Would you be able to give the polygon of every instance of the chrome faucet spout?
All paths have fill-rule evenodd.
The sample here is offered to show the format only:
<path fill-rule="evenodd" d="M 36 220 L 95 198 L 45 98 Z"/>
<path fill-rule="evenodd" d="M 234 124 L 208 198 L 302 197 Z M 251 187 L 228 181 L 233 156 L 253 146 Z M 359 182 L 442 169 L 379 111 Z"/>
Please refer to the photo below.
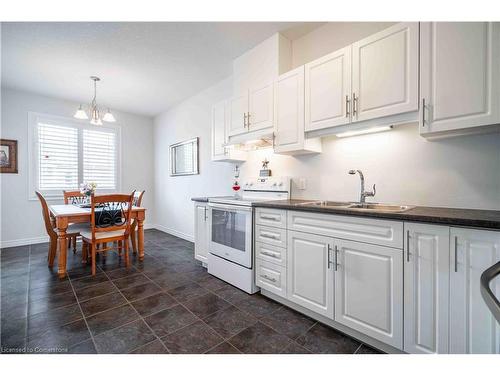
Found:
<path fill-rule="evenodd" d="M 365 191 L 365 181 L 364 176 L 361 170 L 349 170 L 348 174 L 354 175 L 358 173 L 360 177 L 360 198 L 359 202 L 361 203 L 365 203 L 366 199 L 366 197 L 374 197 L 376 193 L 376 188 L 374 183 L 373 187 L 373 191 Z"/>

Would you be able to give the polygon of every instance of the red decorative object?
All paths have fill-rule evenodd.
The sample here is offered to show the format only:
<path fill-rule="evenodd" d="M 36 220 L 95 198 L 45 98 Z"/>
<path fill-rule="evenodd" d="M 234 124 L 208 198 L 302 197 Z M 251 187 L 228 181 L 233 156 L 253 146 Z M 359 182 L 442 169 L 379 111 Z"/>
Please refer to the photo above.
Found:
<path fill-rule="evenodd" d="M 238 191 L 239 191 L 241 187 L 236 180 L 232 187 L 233 191 L 237 192 Z"/>

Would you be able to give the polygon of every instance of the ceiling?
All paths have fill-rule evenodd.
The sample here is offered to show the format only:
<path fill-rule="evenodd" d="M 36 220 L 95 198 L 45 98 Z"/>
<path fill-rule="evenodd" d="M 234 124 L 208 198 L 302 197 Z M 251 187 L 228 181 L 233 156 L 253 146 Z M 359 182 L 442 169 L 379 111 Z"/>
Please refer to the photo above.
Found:
<path fill-rule="evenodd" d="M 98 103 L 111 108 L 144 115 L 153 116 L 224 78 L 231 74 L 232 60 L 278 31 L 293 40 L 318 27 L 321 23 L 266 22 L 250 23 L 189 22 L 125 23 L 80 23 L 2 23 L 2 87 L 19 89 L 68 100 L 85 103 L 90 102 L 92 95 L 92 87 L 89 76 L 97 74 L 102 80 L 98 87 Z"/>

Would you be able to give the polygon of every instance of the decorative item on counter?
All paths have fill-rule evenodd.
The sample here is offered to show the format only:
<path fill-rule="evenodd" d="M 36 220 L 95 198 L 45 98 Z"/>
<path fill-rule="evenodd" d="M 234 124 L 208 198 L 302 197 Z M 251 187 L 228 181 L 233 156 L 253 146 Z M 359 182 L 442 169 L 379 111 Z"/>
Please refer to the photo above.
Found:
<path fill-rule="evenodd" d="M 240 174 L 240 170 L 238 165 L 235 165 L 234 172 L 234 178 L 237 179 L 238 179 Z"/>
<path fill-rule="evenodd" d="M 91 182 L 89 183 L 84 183 L 80 185 L 80 192 L 85 195 L 88 196 L 94 195 L 97 185 L 95 182 Z"/>
<path fill-rule="evenodd" d="M 235 197 L 237 198 L 239 197 L 238 192 L 239 191 L 241 187 L 238 182 L 239 181 L 235 180 L 232 187 L 233 191 L 235 191 Z"/>
<path fill-rule="evenodd" d="M 271 175 L 271 171 L 268 167 L 269 162 L 266 157 L 263 162 L 262 160 L 262 168 L 260 171 L 259 176 L 262 177 L 270 177 Z"/>

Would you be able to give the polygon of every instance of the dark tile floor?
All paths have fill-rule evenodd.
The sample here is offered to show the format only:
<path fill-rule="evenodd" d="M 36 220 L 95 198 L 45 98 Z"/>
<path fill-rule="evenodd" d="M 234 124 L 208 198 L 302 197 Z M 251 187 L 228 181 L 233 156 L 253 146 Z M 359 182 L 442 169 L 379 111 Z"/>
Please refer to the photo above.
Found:
<path fill-rule="evenodd" d="M 208 274 L 194 258 L 192 243 L 156 230 L 146 230 L 145 259 L 141 262 L 132 256 L 132 266 L 126 270 L 117 254 L 111 253 L 99 259 L 97 276 L 90 276 L 90 267 L 81 264 L 81 252 L 68 255 L 68 279 L 58 280 L 56 268 L 49 269 L 46 262 L 47 244 L 41 244 L 4 249 L 0 251 L 1 268 L 1 352 L 66 353 L 287 353 L 293 354 L 306 353 L 378 353 L 369 347 L 328 327 L 258 294 L 251 296 Z"/>

